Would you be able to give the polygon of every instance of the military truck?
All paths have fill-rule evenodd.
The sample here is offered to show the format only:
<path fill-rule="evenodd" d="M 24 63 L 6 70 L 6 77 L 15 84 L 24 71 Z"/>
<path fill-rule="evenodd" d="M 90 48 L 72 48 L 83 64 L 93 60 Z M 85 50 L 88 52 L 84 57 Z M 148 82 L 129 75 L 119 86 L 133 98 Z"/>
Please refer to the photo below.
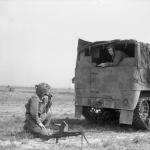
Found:
<path fill-rule="evenodd" d="M 75 88 L 75 116 L 80 118 L 82 114 L 88 121 L 97 122 L 105 120 L 114 118 L 118 120 L 120 124 L 125 124 L 132 125 L 137 128 L 142 129 L 150 129 L 150 44 L 146 43 L 139 42 L 133 39 L 121 40 L 119 39 L 107 41 L 101 41 L 91 42 L 80 39 L 78 40 L 77 55 L 76 65 L 75 72 L 75 76 L 73 80 Z M 124 58 L 119 64 L 115 66 L 105 67 L 99 67 L 98 65 L 109 60 L 109 56 L 106 47 L 111 44 L 116 49 L 123 51 L 128 57 Z"/>

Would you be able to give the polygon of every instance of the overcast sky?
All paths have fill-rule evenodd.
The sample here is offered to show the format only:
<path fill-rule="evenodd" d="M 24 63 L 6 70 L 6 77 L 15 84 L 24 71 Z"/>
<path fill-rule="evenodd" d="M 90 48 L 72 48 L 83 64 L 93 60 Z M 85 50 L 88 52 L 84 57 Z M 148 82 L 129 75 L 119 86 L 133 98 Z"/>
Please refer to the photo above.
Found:
<path fill-rule="evenodd" d="M 150 4 L 149 0 L 0 0 L 0 85 L 15 85 L 32 86 L 40 82 L 47 82 L 53 87 L 68 88 L 72 87 L 71 80 L 74 75 L 78 38 L 90 41 L 110 40 L 118 38 L 123 39 L 134 39 L 150 43 Z"/>

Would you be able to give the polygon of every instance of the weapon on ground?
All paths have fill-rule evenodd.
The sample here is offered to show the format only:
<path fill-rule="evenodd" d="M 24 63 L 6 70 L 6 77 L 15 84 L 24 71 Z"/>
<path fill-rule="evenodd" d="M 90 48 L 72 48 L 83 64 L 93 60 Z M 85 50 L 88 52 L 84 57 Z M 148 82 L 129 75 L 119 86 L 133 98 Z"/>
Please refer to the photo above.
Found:
<path fill-rule="evenodd" d="M 84 133 L 79 131 L 69 132 L 70 131 L 66 132 L 56 132 L 48 137 L 50 138 L 48 139 L 55 138 L 56 139 L 56 143 L 58 143 L 58 140 L 63 137 L 66 137 L 77 136 L 81 135 L 81 138 L 84 138 L 88 144 L 89 144 L 89 143 L 86 138 Z"/>
<path fill-rule="evenodd" d="M 81 135 L 81 150 L 83 146 L 83 140 L 84 138 L 87 143 L 89 147 L 89 143 L 86 137 L 85 136 L 84 132 L 82 131 L 71 131 L 73 132 L 69 131 L 68 130 L 68 125 L 64 120 L 60 125 L 58 124 L 54 124 L 58 126 L 59 126 L 59 131 L 54 133 L 49 136 L 49 139 L 55 138 L 56 139 L 56 143 L 58 143 L 59 139 L 63 137 L 66 137 L 77 136 Z"/>

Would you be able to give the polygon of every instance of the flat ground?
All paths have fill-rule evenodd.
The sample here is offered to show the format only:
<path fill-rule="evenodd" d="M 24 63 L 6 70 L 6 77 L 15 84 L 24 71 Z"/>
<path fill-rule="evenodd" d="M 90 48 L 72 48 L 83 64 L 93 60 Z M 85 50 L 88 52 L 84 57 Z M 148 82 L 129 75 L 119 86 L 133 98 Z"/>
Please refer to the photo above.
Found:
<path fill-rule="evenodd" d="M 57 150 L 77 150 L 82 149 L 89 150 L 150 150 L 150 133 L 147 131 L 137 131 L 130 127 L 122 127 L 117 124 L 113 125 L 107 124 L 103 125 L 93 124 L 89 124 L 84 118 L 78 119 L 74 118 L 74 95 L 73 91 L 69 90 L 54 90 L 53 104 L 52 111 L 53 120 L 59 123 L 64 119 L 69 125 L 69 131 L 79 131 L 81 130 L 85 132 L 85 135 L 90 144 L 89 147 L 86 142 L 87 141 L 83 141 L 83 147 L 81 148 L 81 136 L 75 137 L 64 138 L 60 139 L 58 144 L 55 143 L 55 139 L 51 139 L 47 141 L 43 141 L 37 138 L 33 138 L 32 135 L 28 134 L 23 131 L 23 125 L 25 117 L 25 108 L 24 106 L 28 99 L 33 93 L 30 91 L 18 90 L 13 92 L 1 91 L 0 94 L 0 149 L 7 150 L 28 150 L 26 149 L 34 150 L 32 149 L 41 150 L 46 150 L 50 149 Z"/>

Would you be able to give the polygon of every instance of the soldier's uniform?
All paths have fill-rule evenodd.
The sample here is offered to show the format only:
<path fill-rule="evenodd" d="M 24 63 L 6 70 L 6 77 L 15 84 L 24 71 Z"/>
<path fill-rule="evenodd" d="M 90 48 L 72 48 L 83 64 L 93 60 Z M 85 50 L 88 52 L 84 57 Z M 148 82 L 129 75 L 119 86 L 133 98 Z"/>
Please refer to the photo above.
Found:
<path fill-rule="evenodd" d="M 115 56 L 113 60 L 113 66 L 115 66 L 119 64 L 123 59 L 127 57 L 127 55 L 123 52 L 119 50 L 116 50 L 115 52 Z"/>
<path fill-rule="evenodd" d="M 47 84 L 42 83 L 42 84 L 37 85 L 36 90 L 36 92 L 38 96 L 35 95 L 30 98 L 25 106 L 26 110 L 26 118 L 25 122 L 24 129 L 43 139 L 47 139 L 49 134 L 50 134 L 50 130 L 45 128 L 47 127 L 46 126 L 49 126 L 51 116 L 50 109 L 50 108 L 52 104 L 51 99 L 51 95 L 49 91 L 51 89 L 48 86 L 46 87 Z M 48 95 L 49 93 L 49 96 L 45 97 L 43 96 L 46 95 Z M 45 126 L 43 127 L 41 125 L 41 124 Z"/>

